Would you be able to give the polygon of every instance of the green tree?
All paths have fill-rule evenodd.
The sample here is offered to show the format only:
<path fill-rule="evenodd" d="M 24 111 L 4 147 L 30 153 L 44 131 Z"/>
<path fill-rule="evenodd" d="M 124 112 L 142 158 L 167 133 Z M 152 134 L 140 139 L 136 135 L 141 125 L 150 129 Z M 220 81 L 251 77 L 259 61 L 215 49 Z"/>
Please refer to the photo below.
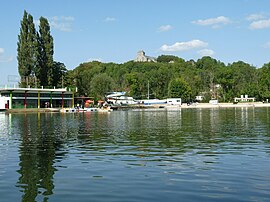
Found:
<path fill-rule="evenodd" d="M 219 70 L 218 75 L 217 81 L 221 86 L 221 91 L 220 93 L 221 101 L 226 102 L 233 101 L 234 93 L 234 82 L 235 84 L 234 78 L 234 74 L 233 69 L 229 66 L 225 66 L 227 67 L 223 67 Z"/>
<path fill-rule="evenodd" d="M 184 101 L 189 101 L 190 99 L 191 93 L 191 89 L 189 85 L 184 79 L 180 78 L 176 78 L 176 79 L 171 80 L 169 84 L 168 91 L 168 96 L 172 98 L 180 98 Z"/>
<path fill-rule="evenodd" d="M 102 73 L 102 74 L 95 75 L 91 81 L 91 83 L 90 83 L 92 95 L 94 95 L 95 98 L 102 99 L 104 98 L 105 94 L 113 89 L 113 83 L 114 83 L 112 78 L 107 75 L 106 73 Z"/>
<path fill-rule="evenodd" d="M 144 77 L 143 78 L 143 73 L 133 72 L 131 73 L 126 74 L 126 79 L 125 77 L 127 84 L 127 90 L 130 96 L 137 97 L 141 97 L 142 91 L 141 92 L 143 84 L 142 80 Z"/>
<path fill-rule="evenodd" d="M 24 12 L 23 18 L 21 22 L 20 34 L 18 35 L 17 50 L 18 70 L 21 77 L 21 84 L 20 82 L 21 87 L 26 87 L 26 85 L 30 85 L 31 84 L 30 80 L 34 81 L 33 80 L 34 74 L 34 70 L 36 66 L 37 50 L 37 43 L 36 32 L 33 20 L 33 17 L 25 11 Z"/>
<path fill-rule="evenodd" d="M 257 71 L 259 71 L 258 75 L 259 79 L 259 99 L 264 100 L 268 99 L 270 102 L 270 63 L 266 63 L 268 64 L 264 64 L 262 68 Z"/>
<path fill-rule="evenodd" d="M 209 93 L 210 95 L 210 99 L 218 99 L 217 91 L 216 87 L 218 78 L 218 70 L 223 67 L 225 66 L 225 64 L 209 56 L 205 56 L 203 57 L 197 61 L 196 65 L 199 71 L 198 72 L 201 78 L 201 80 L 203 83 L 203 92 Z"/>
<path fill-rule="evenodd" d="M 65 67 L 64 63 L 59 62 L 55 62 L 54 60 L 52 70 L 53 80 L 52 85 L 56 87 L 62 87 L 63 89 L 65 82 L 65 77 L 67 72 L 66 65 Z"/>
<path fill-rule="evenodd" d="M 38 66 L 36 69 L 36 73 L 41 85 L 43 86 L 52 87 L 54 82 L 53 79 L 53 56 L 54 52 L 53 47 L 53 38 L 50 33 L 50 27 L 49 23 L 47 19 L 43 17 L 40 17 L 40 21 L 38 39 Z"/>
<path fill-rule="evenodd" d="M 256 72 L 256 68 L 244 62 L 240 61 L 230 64 L 233 72 L 234 87 L 233 88 L 234 92 L 234 96 L 238 96 L 246 94 L 250 96 L 256 96 L 257 89 L 256 87 L 257 77 Z"/>
<path fill-rule="evenodd" d="M 176 56 L 170 55 L 160 55 L 162 56 L 158 56 L 157 61 L 158 62 L 168 63 L 173 62 L 181 63 L 185 62 L 184 59 L 180 58 Z"/>

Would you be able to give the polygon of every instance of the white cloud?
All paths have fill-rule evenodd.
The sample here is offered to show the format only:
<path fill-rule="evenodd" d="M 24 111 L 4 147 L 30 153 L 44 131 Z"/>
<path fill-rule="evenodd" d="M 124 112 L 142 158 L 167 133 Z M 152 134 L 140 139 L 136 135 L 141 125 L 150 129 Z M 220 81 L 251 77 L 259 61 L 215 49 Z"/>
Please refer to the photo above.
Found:
<path fill-rule="evenodd" d="M 12 62 L 14 59 L 12 56 L 8 57 L 6 57 L 0 56 L 0 63 L 8 62 Z"/>
<path fill-rule="evenodd" d="M 4 51 L 5 53 L 4 48 L 0 48 L 0 63 L 6 62 L 10 62 L 14 60 L 14 58 L 12 56 L 8 57 L 4 56 Z"/>
<path fill-rule="evenodd" d="M 193 24 L 195 24 L 203 26 L 212 26 L 212 28 L 216 28 L 222 26 L 220 25 L 225 25 L 230 23 L 232 21 L 228 18 L 223 16 L 218 16 L 220 17 L 205 19 L 203 20 L 199 19 L 201 20 L 192 21 Z"/>
<path fill-rule="evenodd" d="M 165 32 L 170 30 L 174 28 L 170 25 L 163 25 L 159 27 L 158 31 L 161 32 Z"/>
<path fill-rule="evenodd" d="M 56 28 L 54 29 L 62 31 L 64 32 L 68 32 L 72 31 L 72 24 L 74 21 L 75 20 L 74 17 L 70 16 L 53 16 L 55 17 L 48 18 L 50 24 L 52 28 Z"/>
<path fill-rule="evenodd" d="M 266 17 L 264 15 L 260 14 L 252 14 L 248 16 L 247 15 L 246 20 L 250 21 L 254 21 L 263 19 Z"/>
<path fill-rule="evenodd" d="M 270 48 L 270 42 L 268 42 L 264 44 L 263 47 L 266 48 Z"/>
<path fill-rule="evenodd" d="M 103 20 L 106 22 L 111 22 L 116 21 L 116 18 L 112 17 L 107 17 Z"/>
<path fill-rule="evenodd" d="M 192 41 L 182 42 L 176 42 L 175 44 L 171 45 L 166 45 L 166 44 L 161 46 L 160 50 L 166 52 L 183 51 L 191 50 L 194 49 L 203 48 L 208 46 L 208 43 L 204 42 L 200 40 L 190 40 Z"/>
<path fill-rule="evenodd" d="M 266 19 L 264 20 L 260 20 L 252 22 L 249 27 L 251 29 L 262 29 L 269 28 L 270 26 L 270 19 Z"/>
<path fill-rule="evenodd" d="M 213 50 L 209 49 L 203 49 L 201 50 L 200 51 L 199 49 L 198 54 L 203 57 L 204 56 L 210 56 L 214 55 L 215 52 Z"/>

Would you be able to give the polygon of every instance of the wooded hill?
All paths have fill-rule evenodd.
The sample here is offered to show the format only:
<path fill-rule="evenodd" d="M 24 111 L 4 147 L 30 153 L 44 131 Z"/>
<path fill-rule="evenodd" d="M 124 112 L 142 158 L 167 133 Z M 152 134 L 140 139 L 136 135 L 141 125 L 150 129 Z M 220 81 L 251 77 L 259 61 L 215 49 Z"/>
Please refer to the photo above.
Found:
<path fill-rule="evenodd" d="M 132 96 L 136 99 L 146 99 L 149 85 L 150 98 L 155 98 L 180 97 L 185 101 L 194 100 L 197 95 L 202 95 L 204 98 L 203 102 L 207 102 L 211 99 L 217 99 L 221 102 L 232 102 L 234 97 L 240 97 L 240 95 L 247 95 L 250 97 L 255 97 L 257 101 L 262 101 L 270 98 L 270 63 L 265 64 L 262 68 L 257 69 L 251 65 L 241 61 L 236 62 L 227 65 L 215 59 L 208 56 L 204 57 L 195 61 L 186 61 L 179 57 L 168 55 L 162 55 L 157 58 L 157 62 L 136 62 L 130 61 L 122 64 L 108 63 L 104 63 L 96 61 L 81 64 L 73 70 L 67 72 L 65 79 L 65 85 L 78 88 L 78 95 L 82 95 L 99 99 L 103 99 L 106 92 L 115 91 L 126 91 L 128 95 Z"/>

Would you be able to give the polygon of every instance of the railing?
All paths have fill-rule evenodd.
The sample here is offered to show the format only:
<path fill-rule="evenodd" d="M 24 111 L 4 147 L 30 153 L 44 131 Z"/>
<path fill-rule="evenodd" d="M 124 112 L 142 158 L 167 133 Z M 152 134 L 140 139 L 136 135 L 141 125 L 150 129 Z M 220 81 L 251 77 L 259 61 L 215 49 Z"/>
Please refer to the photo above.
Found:
<path fill-rule="evenodd" d="M 0 89 L 14 88 L 19 88 L 19 84 L 6 84 L 4 85 L 0 85 Z"/>

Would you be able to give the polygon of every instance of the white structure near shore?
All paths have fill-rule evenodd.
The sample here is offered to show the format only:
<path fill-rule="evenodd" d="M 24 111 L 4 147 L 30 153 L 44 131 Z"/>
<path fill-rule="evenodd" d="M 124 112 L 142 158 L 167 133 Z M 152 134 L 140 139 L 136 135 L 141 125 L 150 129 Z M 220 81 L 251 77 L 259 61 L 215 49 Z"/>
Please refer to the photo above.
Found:
<path fill-rule="evenodd" d="M 255 102 L 255 98 L 253 97 L 248 97 L 248 95 L 243 96 L 245 95 L 241 95 L 241 97 L 239 98 L 235 97 L 234 100 L 235 104 L 237 102 Z"/>

